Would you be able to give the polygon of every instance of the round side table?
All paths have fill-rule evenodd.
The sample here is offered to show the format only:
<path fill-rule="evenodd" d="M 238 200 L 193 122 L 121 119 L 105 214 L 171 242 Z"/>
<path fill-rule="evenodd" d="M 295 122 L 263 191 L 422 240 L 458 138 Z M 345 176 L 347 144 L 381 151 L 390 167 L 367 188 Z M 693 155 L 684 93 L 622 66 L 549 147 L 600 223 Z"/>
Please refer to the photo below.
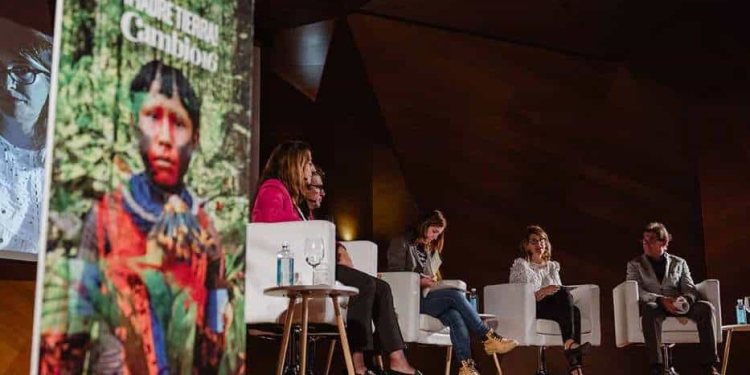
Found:
<path fill-rule="evenodd" d="M 295 285 L 291 286 L 283 286 L 264 289 L 264 295 L 290 298 L 286 316 L 283 335 L 277 368 L 277 375 L 282 375 L 284 363 L 290 337 L 292 323 L 294 315 L 294 309 L 297 299 L 302 298 L 302 330 L 300 342 L 301 347 L 300 354 L 300 374 L 306 374 L 307 358 L 308 314 L 309 300 L 313 298 L 331 298 L 334 307 L 338 330 L 345 359 L 348 375 L 355 375 L 344 324 L 338 301 L 339 297 L 353 296 L 359 293 L 357 288 L 345 286 L 327 285 Z"/>

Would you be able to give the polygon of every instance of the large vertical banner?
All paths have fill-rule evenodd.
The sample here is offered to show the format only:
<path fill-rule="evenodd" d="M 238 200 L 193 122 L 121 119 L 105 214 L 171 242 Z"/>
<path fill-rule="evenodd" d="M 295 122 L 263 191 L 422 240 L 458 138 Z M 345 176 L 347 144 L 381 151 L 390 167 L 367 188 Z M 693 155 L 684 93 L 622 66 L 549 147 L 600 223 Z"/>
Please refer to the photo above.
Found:
<path fill-rule="evenodd" d="M 46 143 L 48 112 L 48 96 L 51 83 L 52 53 L 51 19 L 46 2 L 10 0 L 0 5 L 0 35 L 7 36 L 0 39 L 0 124 L 0 258 L 27 260 L 36 260 L 42 219 L 42 207 L 45 172 Z"/>
<path fill-rule="evenodd" d="M 41 374 L 243 374 L 245 370 L 244 277 L 244 231 L 248 210 L 252 43 L 252 0 L 67 0 L 58 2 L 57 24 L 59 65 L 53 76 L 53 123 L 46 248 L 38 279 L 33 368 Z"/>

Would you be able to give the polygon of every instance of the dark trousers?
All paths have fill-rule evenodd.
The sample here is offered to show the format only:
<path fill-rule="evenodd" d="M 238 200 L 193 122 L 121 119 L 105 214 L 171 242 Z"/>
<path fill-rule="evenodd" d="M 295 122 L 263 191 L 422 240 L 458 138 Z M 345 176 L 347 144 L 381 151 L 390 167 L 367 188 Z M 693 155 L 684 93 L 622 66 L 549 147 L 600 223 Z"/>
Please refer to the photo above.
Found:
<path fill-rule="evenodd" d="M 544 298 L 536 303 L 537 318 L 552 320 L 558 323 L 564 342 L 572 338 L 576 343 L 580 343 L 581 337 L 581 326 L 580 328 L 581 316 L 580 311 L 578 307 L 574 306 L 573 299 L 568 290 L 561 287 L 557 292 Z"/>
<path fill-rule="evenodd" d="M 359 289 L 359 294 L 349 298 L 347 317 L 347 335 L 351 352 L 362 352 L 374 349 L 373 331 L 372 327 L 374 322 L 377 335 L 379 347 L 385 354 L 404 349 L 404 344 L 394 307 L 391 289 L 388 283 L 366 273 L 345 266 L 337 265 L 336 270 L 336 279 L 346 285 L 355 287 Z"/>
<path fill-rule="evenodd" d="M 717 351 L 714 328 L 716 319 L 714 306 L 709 301 L 699 301 L 691 305 L 691 306 L 685 317 L 696 322 L 699 334 L 701 363 L 705 365 L 713 365 L 718 362 Z M 641 320 L 643 333 L 649 361 L 653 365 L 663 365 L 664 360 L 662 355 L 661 346 L 662 324 L 666 317 L 671 316 L 675 316 L 665 310 L 662 306 L 655 302 L 640 303 Z"/>

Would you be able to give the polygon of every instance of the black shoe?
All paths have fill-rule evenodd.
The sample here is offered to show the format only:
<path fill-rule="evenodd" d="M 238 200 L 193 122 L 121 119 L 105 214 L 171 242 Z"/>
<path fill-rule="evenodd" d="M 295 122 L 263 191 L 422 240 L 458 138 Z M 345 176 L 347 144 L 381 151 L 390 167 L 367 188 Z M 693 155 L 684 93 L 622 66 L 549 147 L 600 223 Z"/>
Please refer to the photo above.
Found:
<path fill-rule="evenodd" d="M 675 367 L 669 367 L 669 368 L 665 370 L 665 374 L 668 375 L 679 375 L 679 373 L 673 368 Z"/>
<path fill-rule="evenodd" d="M 590 349 L 591 344 L 588 342 L 582 344 L 575 348 L 567 349 L 564 350 L 564 354 L 568 362 L 568 372 L 572 373 L 576 370 L 583 367 L 583 355 L 587 354 Z"/>
<path fill-rule="evenodd" d="M 565 349 L 564 352 L 566 357 L 573 356 L 580 356 L 588 354 L 591 348 L 591 344 L 589 342 L 585 342 L 585 343 L 579 345 L 578 347 L 570 349 Z"/>

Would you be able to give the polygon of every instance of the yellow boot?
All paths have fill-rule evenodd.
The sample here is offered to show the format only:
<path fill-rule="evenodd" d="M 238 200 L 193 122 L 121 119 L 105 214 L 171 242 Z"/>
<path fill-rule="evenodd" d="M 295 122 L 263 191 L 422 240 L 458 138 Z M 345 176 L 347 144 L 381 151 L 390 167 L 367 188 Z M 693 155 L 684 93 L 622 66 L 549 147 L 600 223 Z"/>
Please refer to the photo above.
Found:
<path fill-rule="evenodd" d="M 459 370 L 459 375 L 480 375 L 475 366 L 475 362 L 471 359 L 461 361 L 461 367 Z"/>
<path fill-rule="evenodd" d="M 488 355 L 497 354 L 504 354 L 509 352 L 513 350 L 519 343 L 515 340 L 504 338 L 496 334 L 491 328 L 490 331 L 486 334 L 484 343 L 484 347 L 485 351 Z"/>

